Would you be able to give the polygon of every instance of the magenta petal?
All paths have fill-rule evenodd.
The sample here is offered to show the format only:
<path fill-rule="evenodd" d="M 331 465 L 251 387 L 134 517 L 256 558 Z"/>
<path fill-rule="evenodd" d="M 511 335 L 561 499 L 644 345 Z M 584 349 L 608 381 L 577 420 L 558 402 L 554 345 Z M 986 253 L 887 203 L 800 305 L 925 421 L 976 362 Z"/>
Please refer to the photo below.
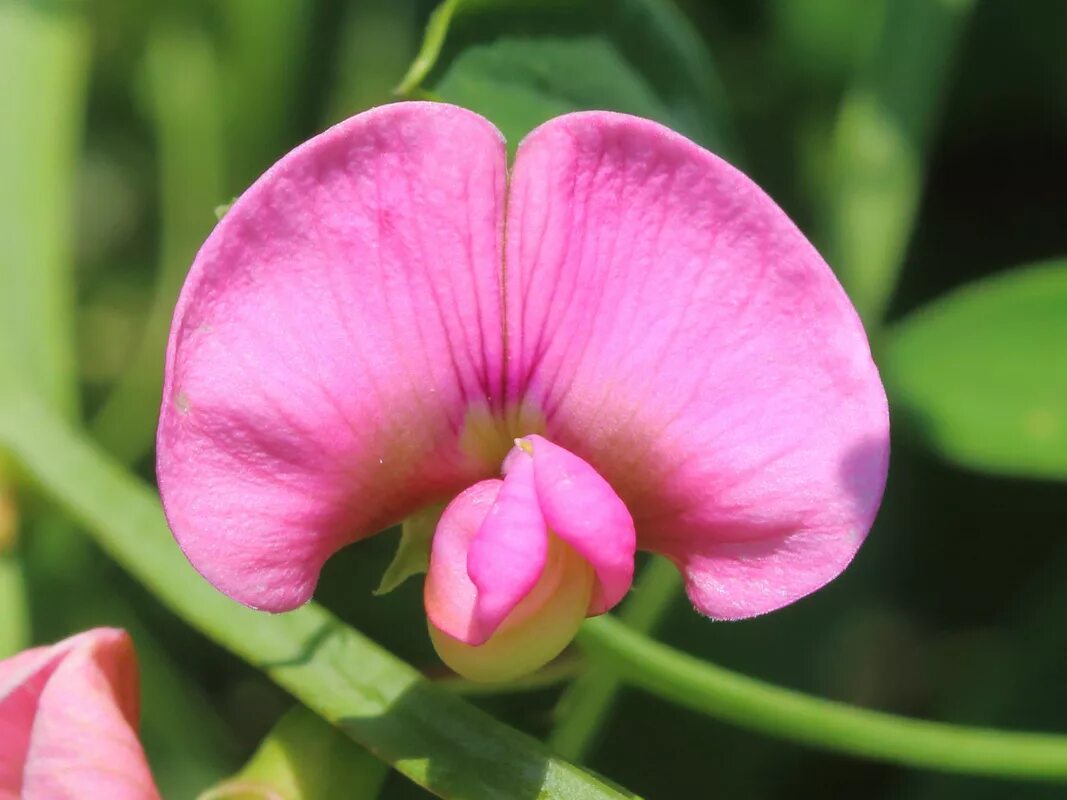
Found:
<path fill-rule="evenodd" d="M 656 123 L 611 113 L 587 112 L 554 119 L 531 134 L 519 148 L 512 177 L 507 230 L 508 391 L 544 409 L 547 437 L 591 464 L 623 499 L 636 524 L 639 546 L 670 556 L 685 572 L 690 597 L 701 611 L 716 618 L 741 618 L 778 608 L 818 588 L 839 573 L 854 555 L 872 523 L 884 486 L 888 454 L 888 421 L 885 397 L 861 324 L 830 269 L 782 211 L 748 178 L 715 156 Z"/>
<path fill-rule="evenodd" d="M 539 436 L 527 436 L 533 451 L 532 459 L 540 508 L 550 530 L 573 547 L 594 569 L 597 580 L 589 611 L 591 615 L 603 613 L 619 602 L 629 589 L 632 581 L 636 540 L 633 520 L 622 501 L 607 482 L 587 463 L 573 454 Z"/>
<path fill-rule="evenodd" d="M 544 568 L 548 545 L 548 533 L 534 481 L 534 460 L 522 452 L 521 457 L 510 460 L 506 477 L 492 506 L 471 542 L 467 557 L 467 573 L 478 591 L 470 630 L 464 642 L 477 645 L 486 641 L 510 613 L 537 583 Z"/>
<path fill-rule="evenodd" d="M 392 524 L 426 503 L 444 500 L 499 467 L 462 451 L 459 444 L 470 413 L 500 402 L 502 349 L 500 291 L 505 155 L 500 135 L 485 119 L 457 107 L 428 103 L 398 103 L 357 115 L 296 149 L 268 171 L 229 210 L 197 256 L 177 306 L 169 345 L 157 448 L 159 484 L 170 526 L 191 563 L 220 590 L 248 605 L 274 611 L 291 609 L 309 599 L 324 561 L 340 546 Z"/>

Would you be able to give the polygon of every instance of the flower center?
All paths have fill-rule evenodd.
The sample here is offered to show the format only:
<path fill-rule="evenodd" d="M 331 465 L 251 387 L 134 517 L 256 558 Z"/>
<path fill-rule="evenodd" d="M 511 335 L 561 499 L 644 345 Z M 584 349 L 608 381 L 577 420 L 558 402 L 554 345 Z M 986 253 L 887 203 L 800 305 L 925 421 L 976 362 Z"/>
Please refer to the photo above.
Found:
<path fill-rule="evenodd" d="M 632 579 L 635 536 L 632 520 L 623 502 L 591 465 L 572 453 L 534 434 L 517 441 L 504 460 L 504 478 L 482 481 L 463 491 L 445 510 L 435 530 L 424 596 L 432 639 L 442 659 L 456 671 L 476 681 L 508 681 L 535 670 L 559 654 L 571 640 L 586 615 L 604 613 L 626 593 Z"/>

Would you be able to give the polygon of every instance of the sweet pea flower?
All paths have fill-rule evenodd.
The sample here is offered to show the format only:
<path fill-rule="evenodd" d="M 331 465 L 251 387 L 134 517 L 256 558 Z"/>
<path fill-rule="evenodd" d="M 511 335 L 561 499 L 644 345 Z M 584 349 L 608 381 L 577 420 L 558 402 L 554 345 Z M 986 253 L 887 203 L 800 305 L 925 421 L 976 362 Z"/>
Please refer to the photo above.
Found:
<path fill-rule="evenodd" d="M 559 653 L 586 617 L 612 609 L 631 585 L 636 547 L 663 555 L 679 567 L 696 610 L 715 619 L 740 619 L 777 609 L 823 586 L 848 565 L 871 525 L 883 492 L 888 456 L 888 407 L 863 328 L 831 270 L 779 207 L 741 172 L 683 137 L 651 121 L 606 111 L 569 114 L 547 122 L 524 139 L 509 171 L 503 137 L 486 119 L 455 106 L 414 101 L 375 108 L 337 125 L 287 154 L 236 201 L 200 250 L 178 301 L 169 343 L 157 449 L 159 485 L 170 525 L 189 561 L 218 589 L 248 606 L 279 613 L 309 600 L 324 562 L 338 549 L 433 506 L 447 504 L 433 534 L 424 596 L 431 635 L 444 660 L 466 676 L 494 681 L 530 671 Z"/>
<path fill-rule="evenodd" d="M 159 798 L 138 738 L 139 694 L 136 660 L 130 637 L 121 630 L 98 628 L 69 638 L 54 645 L 30 649 L 0 662 L 0 800 L 83 800 L 95 798 L 111 800 L 155 800 Z"/>

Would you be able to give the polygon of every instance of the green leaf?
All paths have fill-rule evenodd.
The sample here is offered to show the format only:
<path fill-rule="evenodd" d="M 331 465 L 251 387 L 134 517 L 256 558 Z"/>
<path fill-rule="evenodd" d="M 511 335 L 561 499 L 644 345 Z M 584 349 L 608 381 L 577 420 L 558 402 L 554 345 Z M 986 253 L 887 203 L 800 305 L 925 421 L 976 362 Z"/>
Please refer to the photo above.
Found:
<path fill-rule="evenodd" d="M 588 108 L 615 110 L 656 119 L 724 155 L 733 152 L 725 100 L 713 62 L 702 41 L 683 14 L 668 0 L 451 0 L 446 0 L 432 15 L 421 50 L 397 91 L 404 95 L 423 94 L 471 108 L 492 120 L 504 133 L 513 149 L 528 131 L 555 115 Z"/>
<path fill-rule="evenodd" d="M 998 473 L 1067 479 L 1067 304 L 1067 259 L 1042 265 L 1020 268 L 964 287 L 916 312 L 889 331 L 881 366 L 895 413 L 910 422 L 941 455 L 966 466 Z"/>
<path fill-rule="evenodd" d="M 263 741 L 247 765 L 236 775 L 200 796 L 199 800 L 332 800 L 343 796 L 367 800 L 376 797 L 388 772 L 386 766 L 303 706 L 297 706 L 286 714 Z"/>
<path fill-rule="evenodd" d="M 388 594 L 413 575 L 425 573 L 428 569 L 430 547 L 432 538 L 444 507 L 439 504 L 421 510 L 404 521 L 401 528 L 401 536 L 397 551 L 392 561 L 386 570 L 374 594 L 378 596 Z"/>
<path fill-rule="evenodd" d="M 607 800 L 633 796 L 552 755 L 541 743 L 497 721 L 443 688 L 432 685 L 413 669 L 313 602 L 287 614 L 271 615 L 245 608 L 218 593 L 186 563 L 167 528 L 156 494 L 36 402 L 9 384 L 0 384 L 0 441 L 22 473 L 87 529 L 108 553 L 179 616 L 268 675 L 312 710 L 416 783 L 443 797 L 494 800 L 501 797 Z"/>

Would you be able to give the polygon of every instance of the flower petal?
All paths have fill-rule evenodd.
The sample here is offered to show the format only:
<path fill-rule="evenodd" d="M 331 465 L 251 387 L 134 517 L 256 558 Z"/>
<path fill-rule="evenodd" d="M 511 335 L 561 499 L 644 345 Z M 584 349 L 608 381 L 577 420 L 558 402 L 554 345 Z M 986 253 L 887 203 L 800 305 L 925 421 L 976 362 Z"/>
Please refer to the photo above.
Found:
<path fill-rule="evenodd" d="M 176 309 L 169 348 L 157 449 L 159 482 L 169 523 L 187 557 L 217 588 L 247 605 L 275 611 L 288 610 L 309 599 L 324 561 L 339 547 L 391 524 L 426 503 L 445 500 L 500 466 L 459 446 L 471 413 L 484 417 L 501 402 L 500 282 L 505 158 L 501 135 L 483 118 L 456 107 L 430 103 L 398 103 L 358 115 L 302 145 L 269 170 L 229 210 L 197 256 Z"/>
<path fill-rule="evenodd" d="M 484 643 L 510 613 L 537 583 L 544 568 L 548 546 L 548 533 L 535 486 L 533 458 L 522 452 L 521 457 L 510 460 L 507 473 L 492 506 L 471 540 L 466 560 L 468 576 L 477 589 L 477 597 L 472 613 L 471 624 L 466 637 L 455 637 L 475 646 Z"/>
<path fill-rule="evenodd" d="M 0 662 L 0 800 L 13 800 L 20 797 L 23 768 L 29 747 L 30 737 L 39 697 L 48 679 L 68 648 L 60 645 L 50 647 L 39 647 L 25 651 Z"/>
<path fill-rule="evenodd" d="M 132 643 L 126 632 L 99 628 L 79 642 L 58 664 L 40 694 L 24 771 L 23 796 L 28 800 L 61 800 L 91 797 L 104 797 L 116 800 L 157 800 L 158 796 L 136 732 L 139 713 L 138 677 Z"/>
<path fill-rule="evenodd" d="M 607 482 L 585 461 L 540 436 L 527 436 L 531 446 L 538 501 L 549 529 L 573 547 L 594 569 L 598 580 L 588 613 L 594 615 L 606 612 L 622 599 L 632 583 L 636 542 L 633 520 L 622 501 Z"/>
<path fill-rule="evenodd" d="M 478 599 L 478 588 L 470 578 L 468 571 L 468 555 L 472 542 L 500 494 L 504 482 L 498 478 L 479 482 L 465 490 L 448 505 L 442 514 L 432 540 L 429 566 L 424 586 L 425 607 L 431 624 L 456 639 L 471 644 L 481 644 L 487 635 L 478 630 L 475 619 Z"/>
<path fill-rule="evenodd" d="M 433 625 L 459 641 L 476 646 L 484 643 L 538 582 L 544 568 L 548 545 L 548 535 L 535 493 L 532 462 L 528 458 L 513 465 L 505 479 L 482 481 L 459 495 L 444 511 L 434 535 L 425 591 L 427 613 Z"/>
<path fill-rule="evenodd" d="M 666 554 L 684 570 L 690 597 L 703 613 L 719 618 L 740 618 L 772 610 L 809 593 L 837 575 L 849 563 L 871 524 L 883 491 L 888 455 L 888 421 L 885 397 L 861 324 L 830 269 L 782 211 L 742 173 L 682 137 L 652 122 L 603 111 L 560 116 L 535 131 L 520 146 L 512 176 L 508 215 L 506 303 L 509 395 L 540 405 L 546 419 L 545 436 L 588 462 L 624 500 L 636 523 L 639 546 Z"/>
<path fill-rule="evenodd" d="M 46 798 L 58 800 L 65 798 L 104 797 L 128 800 L 158 797 L 136 733 L 139 703 L 136 664 L 132 643 L 122 630 L 99 628 L 77 635 L 51 646 L 35 648 L 0 662 L 0 798 Z"/>

